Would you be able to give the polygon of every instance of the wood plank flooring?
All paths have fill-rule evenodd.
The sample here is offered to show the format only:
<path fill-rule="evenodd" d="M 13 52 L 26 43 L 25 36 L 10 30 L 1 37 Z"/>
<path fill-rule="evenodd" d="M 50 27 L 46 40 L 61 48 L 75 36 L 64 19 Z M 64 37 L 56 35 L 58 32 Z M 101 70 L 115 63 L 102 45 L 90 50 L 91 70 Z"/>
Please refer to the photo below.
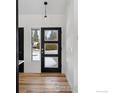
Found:
<path fill-rule="evenodd" d="M 38 73 L 19 73 L 19 93 L 72 93 L 72 92 L 66 78 L 64 74 L 54 73 L 42 73 L 44 74 Z"/>

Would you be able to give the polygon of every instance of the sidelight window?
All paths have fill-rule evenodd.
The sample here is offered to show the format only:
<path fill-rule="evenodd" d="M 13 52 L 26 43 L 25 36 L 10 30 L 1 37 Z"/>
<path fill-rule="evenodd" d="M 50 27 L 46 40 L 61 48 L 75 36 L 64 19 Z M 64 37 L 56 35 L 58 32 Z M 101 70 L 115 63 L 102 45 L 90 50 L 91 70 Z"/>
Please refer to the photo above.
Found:
<path fill-rule="evenodd" d="M 40 29 L 31 29 L 32 37 L 32 60 L 35 61 L 40 61 Z"/>

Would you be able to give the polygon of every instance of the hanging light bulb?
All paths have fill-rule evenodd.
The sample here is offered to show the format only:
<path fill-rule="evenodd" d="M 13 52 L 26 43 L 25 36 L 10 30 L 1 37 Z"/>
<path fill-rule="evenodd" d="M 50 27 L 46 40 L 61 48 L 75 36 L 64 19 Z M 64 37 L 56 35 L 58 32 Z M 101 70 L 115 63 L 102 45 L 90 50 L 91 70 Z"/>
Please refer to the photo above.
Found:
<path fill-rule="evenodd" d="M 47 10 L 46 12 L 46 5 L 49 4 L 45 1 L 44 3 L 45 7 L 45 13 L 44 18 L 47 18 L 47 13 L 46 15 Z"/>

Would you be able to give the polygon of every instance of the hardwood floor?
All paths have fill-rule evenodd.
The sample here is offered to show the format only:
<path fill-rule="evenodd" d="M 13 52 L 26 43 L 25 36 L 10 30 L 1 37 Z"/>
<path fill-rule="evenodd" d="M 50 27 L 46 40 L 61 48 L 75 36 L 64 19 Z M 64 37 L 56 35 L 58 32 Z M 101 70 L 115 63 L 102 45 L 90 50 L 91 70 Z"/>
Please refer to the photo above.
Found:
<path fill-rule="evenodd" d="M 72 93 L 70 87 L 64 74 L 54 73 L 42 73 L 44 74 L 36 73 L 19 73 L 19 93 Z"/>

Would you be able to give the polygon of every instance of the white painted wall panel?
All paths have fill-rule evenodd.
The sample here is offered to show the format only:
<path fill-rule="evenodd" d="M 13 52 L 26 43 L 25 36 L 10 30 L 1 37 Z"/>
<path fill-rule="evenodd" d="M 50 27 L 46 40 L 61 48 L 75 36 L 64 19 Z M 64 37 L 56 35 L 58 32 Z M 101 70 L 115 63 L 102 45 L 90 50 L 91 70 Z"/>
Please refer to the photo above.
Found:
<path fill-rule="evenodd" d="M 78 29 L 77 16 L 78 18 L 77 13 L 77 1 L 75 0 L 75 1 L 73 0 L 69 0 L 68 2 L 66 14 L 66 60 L 65 67 L 66 65 L 65 69 L 66 67 L 65 73 L 69 82 L 70 85 L 73 91 L 73 93 L 78 93 L 78 69 L 77 71 L 78 67 L 77 69 L 78 63 Z"/>

